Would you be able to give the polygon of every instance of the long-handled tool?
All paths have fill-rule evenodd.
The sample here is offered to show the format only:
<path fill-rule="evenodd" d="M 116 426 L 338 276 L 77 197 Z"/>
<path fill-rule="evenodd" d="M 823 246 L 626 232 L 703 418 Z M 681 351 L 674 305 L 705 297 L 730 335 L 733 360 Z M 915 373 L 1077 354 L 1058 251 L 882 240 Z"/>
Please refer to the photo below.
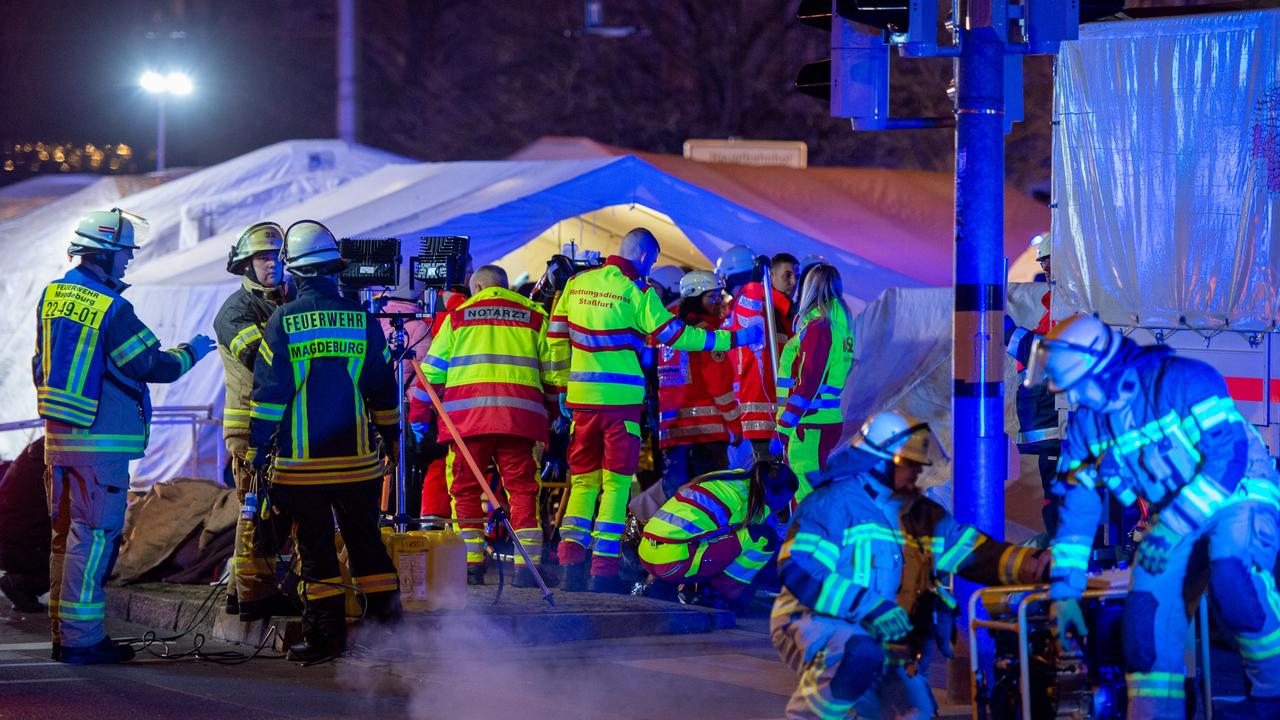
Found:
<path fill-rule="evenodd" d="M 457 446 L 469 468 L 476 478 L 486 498 L 493 507 L 501 509 L 502 505 L 492 490 L 477 462 L 449 416 L 433 387 L 426 379 L 419 364 L 413 363 L 414 372 L 428 394 L 435 409 Z M 500 518 L 512 539 L 514 546 L 532 573 L 548 604 L 554 606 L 554 598 L 544 581 L 537 567 L 503 512 Z"/>

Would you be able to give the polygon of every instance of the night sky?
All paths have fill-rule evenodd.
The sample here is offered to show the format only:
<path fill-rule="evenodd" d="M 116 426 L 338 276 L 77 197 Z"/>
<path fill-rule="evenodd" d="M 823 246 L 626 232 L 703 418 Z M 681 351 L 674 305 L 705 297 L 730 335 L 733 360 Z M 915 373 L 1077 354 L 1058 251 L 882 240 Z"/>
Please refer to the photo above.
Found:
<path fill-rule="evenodd" d="M 604 0 L 606 24 L 635 27 L 633 35 L 615 39 L 583 35 L 583 0 L 361 0 L 359 36 L 360 142 L 422 160 L 498 159 L 545 135 L 585 135 L 606 143 L 648 151 L 677 153 L 689 137 L 806 140 L 812 164 L 866 165 L 947 171 L 952 167 L 953 133 L 947 130 L 852 134 L 846 121 L 828 117 L 826 105 L 793 89 L 794 75 L 804 63 L 829 55 L 825 35 L 794 20 L 796 0 Z M 283 139 L 334 136 L 336 3 L 327 0 L 3 0 L 0 14 L 0 150 L 26 142 L 128 143 L 142 171 L 153 167 L 157 102 L 138 87 L 138 77 L 147 68 L 184 70 L 195 78 L 196 93 L 168 104 L 168 165 L 206 166 Z M 1028 192 L 1046 187 L 1050 171 L 1051 60 L 1042 56 L 1024 60 L 1026 118 L 1007 139 L 1007 173 L 1011 184 Z M 892 106 L 896 115 L 949 115 L 945 89 L 952 67 L 947 59 L 895 61 Z M 1130 5 L 1169 5 L 1165 0 L 1131 0 Z M 0 172 L 0 185 L 15 180 L 17 173 Z"/>

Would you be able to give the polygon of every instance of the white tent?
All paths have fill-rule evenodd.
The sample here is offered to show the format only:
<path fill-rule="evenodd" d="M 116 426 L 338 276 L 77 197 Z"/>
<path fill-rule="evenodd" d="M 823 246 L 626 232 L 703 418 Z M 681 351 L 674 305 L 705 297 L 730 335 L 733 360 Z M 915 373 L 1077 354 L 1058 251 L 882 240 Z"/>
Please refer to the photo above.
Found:
<path fill-rule="evenodd" d="M 135 261 L 140 264 L 195 244 L 216 233 L 240 227 L 383 166 L 408 160 L 370 148 L 329 140 L 282 142 L 158 185 L 158 179 L 104 178 L 28 213 L 0 223 L 0 248 L 9 269 L 0 278 L 0 301 L 9 310 L 0 317 L 0 329 L 7 341 L 0 351 L 0 422 L 24 421 L 35 417 L 35 400 L 31 385 L 30 362 L 35 330 L 33 314 L 41 288 L 71 266 L 64 254 L 77 219 L 89 210 L 121 206 L 150 220 L 151 234 Z M 131 291 L 128 296 L 165 344 L 176 344 L 199 332 L 211 333 L 211 319 L 218 306 L 201 306 L 199 299 Z M 189 429 L 159 426 L 153 434 L 152 451 L 137 474 L 146 477 L 170 477 L 180 472 L 192 453 Z M 192 386 L 197 376 L 215 371 L 216 360 L 173 386 L 156 387 L 156 405 L 206 405 L 215 399 L 207 390 L 210 383 Z M 0 432 L 0 455 L 13 457 L 29 438 L 29 433 Z M 215 445 L 210 441 L 201 457 L 212 458 Z"/>

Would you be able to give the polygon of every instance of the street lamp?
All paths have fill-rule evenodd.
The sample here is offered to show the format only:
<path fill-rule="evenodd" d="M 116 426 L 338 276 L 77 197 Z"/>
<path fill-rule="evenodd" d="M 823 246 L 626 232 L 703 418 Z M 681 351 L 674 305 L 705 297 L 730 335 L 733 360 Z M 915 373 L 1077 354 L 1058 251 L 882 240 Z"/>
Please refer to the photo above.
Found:
<path fill-rule="evenodd" d="M 193 93 L 194 87 L 192 79 L 184 73 L 174 71 L 164 75 L 154 71 L 146 71 L 138 81 L 143 90 L 156 96 L 158 113 L 157 118 L 157 138 L 156 171 L 165 170 L 165 129 L 166 122 L 165 108 L 167 95 L 184 96 Z"/>

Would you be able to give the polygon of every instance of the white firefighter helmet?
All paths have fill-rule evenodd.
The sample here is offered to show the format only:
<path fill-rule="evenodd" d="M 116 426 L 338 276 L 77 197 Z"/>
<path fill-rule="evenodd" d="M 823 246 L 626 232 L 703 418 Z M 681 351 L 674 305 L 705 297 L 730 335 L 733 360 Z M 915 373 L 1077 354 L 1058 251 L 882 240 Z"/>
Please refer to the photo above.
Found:
<path fill-rule="evenodd" d="M 1036 249 L 1036 261 L 1042 261 L 1051 256 L 1052 246 L 1050 235 L 1047 233 L 1041 233 L 1032 238 L 1031 243 Z"/>
<path fill-rule="evenodd" d="M 1107 368 L 1122 344 L 1122 334 L 1091 315 L 1077 314 L 1058 324 L 1042 339 L 1037 340 L 1024 384 L 1030 388 L 1046 381 L 1051 392 L 1064 392 L 1082 380 Z"/>
<path fill-rule="evenodd" d="M 714 273 L 702 270 L 695 270 L 684 274 L 679 283 L 679 293 L 681 298 L 689 298 L 699 296 L 706 292 L 718 289 L 722 291 L 725 287 L 725 282 L 721 277 Z"/>
<path fill-rule="evenodd" d="M 285 234 L 284 246 L 282 253 L 286 268 L 292 273 L 312 267 L 341 259 L 336 239 L 331 231 L 318 221 L 310 220 L 303 220 L 291 224 Z"/>
<path fill-rule="evenodd" d="M 917 420 L 909 415 L 895 411 L 883 411 L 872 416 L 863 425 L 852 441 L 852 445 L 872 455 L 898 463 L 904 460 L 911 461 L 927 466 L 944 457 L 945 453 L 940 443 L 928 424 Z"/>
<path fill-rule="evenodd" d="M 673 295 L 679 292 L 681 280 L 685 274 L 681 268 L 673 265 L 662 265 L 654 268 L 649 272 L 648 280 L 652 285 L 656 286 L 666 293 Z"/>
<path fill-rule="evenodd" d="M 140 244 L 149 230 L 149 223 L 141 217 L 118 208 L 113 208 L 107 211 L 91 211 L 79 219 L 68 253 L 72 255 L 80 255 L 117 252 L 125 249 L 135 250 L 140 248 Z"/>
<path fill-rule="evenodd" d="M 239 236 L 229 253 L 227 269 L 229 273 L 236 275 L 243 274 L 249 260 L 258 253 L 269 251 L 279 252 L 283 245 L 285 232 L 281 226 L 274 222 L 260 222 L 246 228 Z"/>
<path fill-rule="evenodd" d="M 735 245 L 724 252 L 716 262 L 716 273 L 721 277 L 726 279 L 732 276 L 753 271 L 756 255 L 752 249 L 744 245 Z"/>

